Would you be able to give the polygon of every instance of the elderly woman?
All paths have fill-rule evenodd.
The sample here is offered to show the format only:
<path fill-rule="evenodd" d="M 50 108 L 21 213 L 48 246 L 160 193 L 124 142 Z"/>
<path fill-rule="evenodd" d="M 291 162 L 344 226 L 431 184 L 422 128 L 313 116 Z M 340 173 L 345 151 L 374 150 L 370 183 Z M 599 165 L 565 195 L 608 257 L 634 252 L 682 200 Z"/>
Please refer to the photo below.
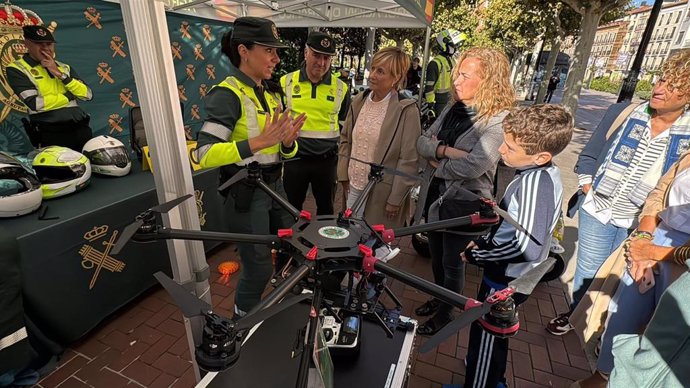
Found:
<path fill-rule="evenodd" d="M 636 334 L 642 331 L 652 317 L 661 296 L 668 286 L 687 269 L 685 262 L 690 256 L 690 194 L 690 154 L 686 153 L 661 179 L 646 201 L 640 217 L 639 226 L 625 243 L 628 266 L 609 305 L 606 328 L 601 339 L 601 347 L 597 364 L 597 372 L 588 378 L 577 383 L 582 387 L 605 387 L 607 378 L 614 366 L 612 349 L 615 335 L 624 334 Z"/>
<path fill-rule="evenodd" d="M 500 155 L 498 149 L 503 141 L 502 121 L 515 101 L 515 94 L 509 79 L 510 69 L 508 60 L 504 54 L 496 50 L 487 48 L 472 48 L 462 53 L 452 73 L 453 87 L 451 91 L 454 101 L 445 108 L 436 121 L 417 141 L 417 150 L 427 161 L 425 176 L 433 176 L 428 185 L 424 185 L 426 192 L 427 220 L 432 221 L 466 215 L 457 213 L 447 204 L 467 202 L 465 208 L 476 202 L 476 195 L 490 199 L 493 194 L 495 172 Z M 483 234 L 486 230 L 453 230 L 455 231 L 429 233 L 429 246 L 432 258 L 432 268 L 435 283 L 455 292 L 461 292 L 464 284 L 464 265 L 457 257 L 478 234 Z M 425 335 L 432 335 L 453 319 L 451 306 L 432 298 L 414 311 L 418 316 L 434 316 L 419 327 L 418 332 Z"/>
<path fill-rule="evenodd" d="M 366 186 L 370 169 L 369 165 L 343 156 L 350 156 L 363 161 L 379 164 L 413 175 L 417 174 L 418 155 L 415 146 L 417 139 L 421 133 L 420 116 L 419 109 L 413 99 L 401 99 L 398 93 L 404 85 L 404 81 L 410 62 L 408 55 L 398 48 L 391 48 L 380 49 L 373 57 L 368 90 L 357 95 L 352 102 L 341 133 L 337 177 L 347 195 L 347 208 L 351 208 Z M 416 182 L 412 179 L 396 175 L 384 174 L 383 180 L 375 186 L 356 216 L 362 216 L 371 224 L 384 224 L 391 227 L 398 227 L 402 226 L 409 211 L 409 192 Z"/>
<path fill-rule="evenodd" d="M 573 329 L 569 317 L 589 287 L 598 269 L 606 259 L 627 237 L 637 225 L 637 219 L 647 196 L 661 177 L 679 157 L 685 144 L 690 140 L 690 113 L 685 109 L 690 101 L 690 51 L 686 50 L 671 57 L 662 67 L 662 76 L 655 86 L 650 101 L 636 106 L 618 104 L 611 106 L 579 157 L 575 169 L 583 192 L 586 196 L 580 208 L 578 229 L 579 237 L 577 260 L 573 288 L 573 301 L 569 312 L 564 313 L 553 319 L 546 327 L 549 332 L 556 335 L 562 335 Z M 617 128 L 613 128 L 619 120 L 622 124 Z"/>

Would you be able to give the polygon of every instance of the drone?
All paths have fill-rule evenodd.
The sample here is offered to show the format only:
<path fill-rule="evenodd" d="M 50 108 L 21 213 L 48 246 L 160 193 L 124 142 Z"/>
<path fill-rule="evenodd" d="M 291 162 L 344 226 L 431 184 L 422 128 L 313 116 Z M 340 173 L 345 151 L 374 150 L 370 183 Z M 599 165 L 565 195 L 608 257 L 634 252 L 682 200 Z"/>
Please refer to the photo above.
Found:
<path fill-rule="evenodd" d="M 482 198 L 480 209 L 471 215 L 411 226 L 388 228 L 384 225 L 371 225 L 364 219 L 355 216 L 376 183 L 381 181 L 385 172 L 413 179 L 419 178 L 394 169 L 349 157 L 354 160 L 371 165 L 369 180 L 361 195 L 352 207 L 336 215 L 313 215 L 307 211 L 297 209 L 262 180 L 261 167 L 257 162 L 250 163 L 220 186 L 219 192 L 242 180 L 263 190 L 297 220 L 290 228 L 279 229 L 275 235 L 263 235 L 172 229 L 159 224 L 157 215 L 167 212 L 191 197 L 189 194 L 149 209 L 137 216 L 134 222 L 126 227 L 111 252 L 117 255 L 130 239 L 141 242 L 174 239 L 263 244 L 292 257 L 274 285 L 274 289 L 243 317 L 230 319 L 213 313 L 211 305 L 197 298 L 160 271 L 154 275 L 178 305 L 185 317 L 203 316 L 205 320 L 201 342 L 196 348 L 195 357 L 200 367 L 209 371 L 219 371 L 229 368 L 238 360 L 246 332 L 259 323 L 299 303 L 309 301 L 311 305 L 308 324 L 302 344 L 300 366 L 296 383 L 299 388 L 306 387 L 311 353 L 314 346 L 320 311 L 337 309 L 352 314 L 373 317 L 391 338 L 400 320 L 401 304 L 385 283 L 387 277 L 393 278 L 463 310 L 459 317 L 447 325 L 422 345 L 419 351 L 428 352 L 461 329 L 476 321 L 496 337 L 511 337 L 520 329 L 515 304 L 511 296 L 515 293 L 530 294 L 556 261 L 550 257 L 482 302 L 456 293 L 390 265 L 375 255 L 377 248 L 388 247 L 397 238 L 423 232 L 436 231 L 463 226 L 489 226 L 497 224 L 502 216 L 510 222 L 514 222 L 490 200 Z M 334 290 L 325 287 L 326 278 L 334 274 L 348 274 L 347 288 Z M 388 309 L 379 298 L 385 293 L 390 296 L 397 306 Z"/>

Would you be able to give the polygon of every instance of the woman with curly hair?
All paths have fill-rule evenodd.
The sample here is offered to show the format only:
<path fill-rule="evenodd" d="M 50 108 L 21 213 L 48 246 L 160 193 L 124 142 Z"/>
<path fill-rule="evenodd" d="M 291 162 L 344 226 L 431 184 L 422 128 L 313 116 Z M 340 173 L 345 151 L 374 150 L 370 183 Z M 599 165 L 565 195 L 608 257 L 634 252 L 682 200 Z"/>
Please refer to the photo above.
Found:
<path fill-rule="evenodd" d="M 510 67 L 507 57 L 497 50 L 488 48 L 471 48 L 461 54 L 452 73 L 453 86 L 451 90 L 453 100 L 441 113 L 436 121 L 417 141 L 417 151 L 427 161 L 424 176 L 430 178 L 423 186 L 420 198 L 425 198 L 424 211 L 429 222 L 468 215 L 476 210 L 478 205 L 477 196 L 492 198 L 496 168 L 500 157 L 498 150 L 503 141 L 502 121 L 515 102 L 515 94 L 510 81 Z M 485 233 L 486 229 L 460 228 L 456 230 L 429 233 L 429 246 L 432 258 L 432 270 L 435 283 L 455 292 L 461 292 L 464 285 L 464 264 L 458 260 L 458 256 L 474 238 Z M 453 319 L 452 306 L 431 298 L 414 311 L 418 316 L 433 316 L 417 329 L 422 335 L 432 335 Z"/>
<path fill-rule="evenodd" d="M 585 294 L 600 267 L 606 259 L 628 236 L 637 226 L 644 201 L 662 176 L 688 147 L 690 140 L 690 114 L 687 110 L 690 99 L 690 50 L 685 50 L 671 57 L 662 67 L 662 74 L 654 87 L 650 101 L 634 106 L 629 103 L 616 104 L 611 106 L 580 155 L 575 166 L 584 200 L 579 207 L 579 239 L 571 309 L 548 322 L 547 330 L 554 335 L 563 335 L 574 328 L 570 323 L 570 315 Z M 622 123 L 618 128 L 613 128 L 617 120 Z"/>

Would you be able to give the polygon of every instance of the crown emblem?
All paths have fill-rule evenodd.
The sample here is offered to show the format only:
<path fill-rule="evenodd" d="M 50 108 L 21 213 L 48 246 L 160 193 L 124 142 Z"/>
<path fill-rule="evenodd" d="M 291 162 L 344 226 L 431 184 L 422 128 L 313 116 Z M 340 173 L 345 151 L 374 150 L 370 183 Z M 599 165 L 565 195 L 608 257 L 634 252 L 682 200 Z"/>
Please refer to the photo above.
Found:
<path fill-rule="evenodd" d="M 279 36 L 277 28 L 275 24 L 272 24 L 271 29 L 272 27 L 272 32 L 275 38 L 275 39 L 279 39 Z"/>
<path fill-rule="evenodd" d="M 84 239 L 89 241 L 93 241 L 107 234 L 108 230 L 108 225 L 104 225 L 100 226 L 93 226 L 95 227 L 84 234 Z"/>
<path fill-rule="evenodd" d="M 330 47 L 331 43 L 331 41 L 329 39 L 325 38 L 320 41 L 322 47 L 326 48 Z"/>
<path fill-rule="evenodd" d="M 12 4 L 8 1 L 0 7 L 0 35 L 9 34 L 22 34 L 22 26 L 41 25 L 44 23 L 39 16 L 34 12 Z"/>

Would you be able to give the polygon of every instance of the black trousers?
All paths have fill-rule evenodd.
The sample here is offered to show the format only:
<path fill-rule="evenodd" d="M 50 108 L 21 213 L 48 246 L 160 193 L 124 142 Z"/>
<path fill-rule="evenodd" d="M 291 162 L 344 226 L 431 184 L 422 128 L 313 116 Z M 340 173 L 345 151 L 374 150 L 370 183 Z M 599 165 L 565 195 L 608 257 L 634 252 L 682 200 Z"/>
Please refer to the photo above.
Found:
<path fill-rule="evenodd" d="M 550 103 L 551 100 L 555 89 L 547 89 L 547 92 L 545 96 L 544 101 L 546 103 Z"/>
<path fill-rule="evenodd" d="M 300 160 L 285 163 L 283 176 L 284 186 L 289 202 L 298 209 L 302 210 L 309 186 L 311 183 L 312 192 L 315 198 L 317 207 L 317 215 L 330 215 L 334 214 L 334 200 L 336 188 L 336 181 L 337 155 L 330 155 L 322 157 L 300 157 Z"/>
<path fill-rule="evenodd" d="M 79 122 L 57 123 L 34 123 L 37 129 L 40 146 L 43 147 L 54 145 L 66 147 L 76 151 L 81 152 L 85 143 L 89 141 L 92 137 L 92 130 L 89 126 L 89 119 L 87 118 Z"/>
<path fill-rule="evenodd" d="M 496 337 L 485 331 L 479 323 L 476 321 L 471 324 L 469 342 L 466 360 L 467 364 L 464 388 L 496 388 L 499 382 L 505 382 L 505 374 L 509 345 L 509 339 Z M 479 290 L 477 300 L 483 301 L 497 290 L 488 285 L 485 281 L 482 281 Z M 528 296 L 521 294 L 514 294 L 513 296 L 516 306 L 525 302 Z"/>
<path fill-rule="evenodd" d="M 430 232 L 428 235 L 429 245 L 432 261 L 432 270 L 435 284 L 457 293 L 461 293 L 464 286 L 465 269 L 465 265 L 461 260 L 459 255 L 476 236 L 467 236 L 444 232 Z M 450 313 L 452 309 L 451 305 L 442 303 L 438 313 Z"/>

